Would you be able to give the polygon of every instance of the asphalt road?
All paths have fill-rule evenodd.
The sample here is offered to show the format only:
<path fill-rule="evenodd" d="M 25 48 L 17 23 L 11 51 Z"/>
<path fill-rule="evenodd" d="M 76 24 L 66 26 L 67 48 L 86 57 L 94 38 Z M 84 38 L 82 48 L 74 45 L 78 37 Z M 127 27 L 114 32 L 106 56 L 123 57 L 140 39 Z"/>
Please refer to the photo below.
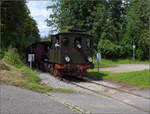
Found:
<path fill-rule="evenodd" d="M 66 106 L 56 101 L 49 96 L 47 95 L 34 92 L 24 89 L 18 88 L 13 86 L 9 86 L 3 85 L 4 86 L 0 86 L 0 114 L 35 114 L 75 114 L 77 113 L 73 111 Z"/>
<path fill-rule="evenodd" d="M 55 99 L 57 99 L 63 102 L 63 101 L 68 102 L 68 103 L 79 107 L 80 109 L 85 110 L 85 112 L 93 114 L 149 114 L 148 112 L 144 112 L 139 109 L 137 109 L 128 105 L 125 104 L 112 99 L 107 97 L 101 96 L 103 95 L 98 95 L 88 92 L 84 93 L 86 92 L 82 92 L 73 94 L 63 93 L 54 93 L 53 94 L 55 97 Z M 53 93 L 51 93 L 49 93 L 51 94 Z"/>
<path fill-rule="evenodd" d="M 53 87 L 60 88 L 72 89 L 76 92 L 74 93 L 63 93 L 51 92 L 48 94 L 53 95 L 53 98 L 61 102 L 64 102 L 70 104 L 75 107 L 76 107 L 85 112 L 95 114 L 102 114 L 106 113 L 116 114 L 116 113 L 120 114 L 124 113 L 129 114 L 148 114 L 148 112 L 144 112 L 143 110 L 138 109 L 131 106 L 108 97 L 106 97 L 100 94 L 91 93 L 90 91 L 83 89 L 69 83 L 68 83 L 61 81 L 53 76 L 51 74 L 47 73 L 38 72 L 39 76 L 44 84 L 48 85 L 52 85 Z M 126 94 L 112 90 L 107 89 L 107 88 L 92 84 L 87 82 L 81 82 L 83 81 L 79 82 L 75 82 L 78 84 L 91 89 L 113 97 L 123 101 L 132 105 L 138 106 L 139 107 L 145 110 L 149 111 L 149 101 L 138 97 L 132 96 L 128 96 L 130 95 Z M 129 87 L 131 88 L 125 88 L 120 85 L 117 85 L 110 82 L 104 83 L 104 81 L 95 81 L 98 83 L 102 83 L 106 85 L 118 88 L 124 89 L 127 91 L 132 91 L 133 93 L 137 93 L 147 97 L 149 96 L 149 89 L 143 90 L 135 88 Z"/>

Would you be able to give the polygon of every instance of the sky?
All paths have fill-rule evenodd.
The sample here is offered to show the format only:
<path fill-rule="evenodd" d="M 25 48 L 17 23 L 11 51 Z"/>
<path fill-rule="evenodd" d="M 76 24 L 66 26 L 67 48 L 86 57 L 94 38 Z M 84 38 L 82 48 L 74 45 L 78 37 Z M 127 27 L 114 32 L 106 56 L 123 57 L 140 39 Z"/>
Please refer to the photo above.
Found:
<path fill-rule="evenodd" d="M 37 23 L 40 33 L 41 38 L 42 37 L 47 36 L 50 30 L 50 27 L 48 27 L 46 22 L 45 21 L 49 16 L 52 12 L 51 10 L 47 10 L 47 6 L 51 4 L 51 2 L 49 1 L 27 1 L 27 5 L 30 11 L 31 15 Z"/>

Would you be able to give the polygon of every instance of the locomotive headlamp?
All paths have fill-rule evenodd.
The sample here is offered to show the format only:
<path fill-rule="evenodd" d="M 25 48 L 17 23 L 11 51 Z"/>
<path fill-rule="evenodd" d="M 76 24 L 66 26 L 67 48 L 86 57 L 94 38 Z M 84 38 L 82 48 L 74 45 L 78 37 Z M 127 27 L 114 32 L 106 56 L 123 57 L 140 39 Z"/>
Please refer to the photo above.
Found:
<path fill-rule="evenodd" d="M 92 57 L 89 56 L 88 59 L 89 62 L 92 62 Z"/>
<path fill-rule="evenodd" d="M 65 57 L 66 62 L 69 62 L 70 61 L 70 57 L 68 56 Z"/>

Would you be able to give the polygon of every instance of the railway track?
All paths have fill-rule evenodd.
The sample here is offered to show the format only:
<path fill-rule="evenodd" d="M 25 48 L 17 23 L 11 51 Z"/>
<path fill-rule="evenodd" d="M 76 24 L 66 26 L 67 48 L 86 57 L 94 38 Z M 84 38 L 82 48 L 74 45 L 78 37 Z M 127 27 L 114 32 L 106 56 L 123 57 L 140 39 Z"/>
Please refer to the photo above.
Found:
<path fill-rule="evenodd" d="M 95 84 L 99 86 L 102 86 L 109 89 L 113 89 L 113 90 L 129 94 L 130 95 L 134 96 L 148 100 L 150 100 L 150 98 L 146 97 L 136 94 L 123 90 L 116 88 L 108 86 L 94 82 L 83 78 L 76 78 L 75 81 L 66 80 L 66 79 L 62 81 L 64 81 L 68 83 L 72 84 L 79 87 L 83 89 L 85 89 L 94 93 L 98 95 L 101 95 L 115 100 L 130 106 L 139 110 L 141 110 L 141 111 L 150 113 L 150 111 L 147 110 L 135 105 L 129 103 L 119 99 L 107 94 L 102 93 L 102 92 L 91 89 L 87 87 L 85 87 L 81 85 L 79 85 L 81 84 L 74 82 L 79 80 L 80 82 L 81 80 L 89 83 Z"/>
<path fill-rule="evenodd" d="M 111 89 L 122 92 L 127 93 L 127 94 L 139 97 L 144 98 L 150 100 L 150 98 L 137 94 L 130 92 L 120 89 L 113 87 L 112 87 L 102 84 L 95 82 L 92 81 L 84 78 L 82 78 L 84 81 L 98 85 Z"/>

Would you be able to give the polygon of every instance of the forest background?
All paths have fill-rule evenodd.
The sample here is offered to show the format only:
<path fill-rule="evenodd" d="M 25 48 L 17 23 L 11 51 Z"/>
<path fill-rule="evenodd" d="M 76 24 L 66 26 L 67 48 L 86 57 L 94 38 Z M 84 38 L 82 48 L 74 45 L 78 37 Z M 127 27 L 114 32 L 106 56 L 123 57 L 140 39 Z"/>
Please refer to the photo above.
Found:
<path fill-rule="evenodd" d="M 47 7 L 47 9 L 52 9 L 53 12 L 46 21 L 49 27 L 54 28 L 50 32 L 50 34 L 58 32 L 65 32 L 70 28 L 74 28 L 83 29 L 94 36 L 94 44 L 96 44 L 95 53 L 100 52 L 104 58 L 110 58 L 108 59 L 117 58 L 131 58 L 133 53 L 133 45 L 137 46 L 136 47 L 136 58 L 140 60 L 149 59 L 150 33 L 150 0 L 50 0 L 54 3 L 52 5 Z M 25 0 L 20 1 L 0 1 L 1 11 L 1 21 L 0 25 L 1 31 L 1 40 L 0 44 L 1 48 L 1 53 L 7 50 L 10 45 L 14 48 L 16 48 L 18 53 L 21 55 L 24 55 L 26 47 L 33 43 L 37 42 L 41 40 L 39 32 L 36 21 L 30 16 L 30 12 L 26 4 Z M 44 39 L 45 40 L 49 39 L 50 35 Z"/>

